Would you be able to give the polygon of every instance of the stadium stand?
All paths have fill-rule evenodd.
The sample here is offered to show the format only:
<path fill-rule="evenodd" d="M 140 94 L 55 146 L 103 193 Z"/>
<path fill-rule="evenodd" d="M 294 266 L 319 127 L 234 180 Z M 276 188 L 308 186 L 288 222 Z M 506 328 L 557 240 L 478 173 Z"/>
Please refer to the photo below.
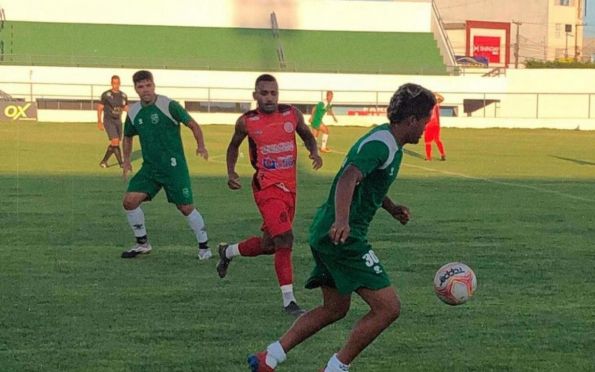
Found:
<path fill-rule="evenodd" d="M 0 36 L 5 46 L 1 65 L 16 65 L 147 68 L 213 70 L 360 73 L 443 75 L 447 73 L 433 34 L 429 32 L 370 32 L 279 30 L 283 43 L 286 67 L 281 67 L 277 58 L 277 44 L 270 29 L 194 27 L 88 24 L 6 21 L 4 32 Z"/>

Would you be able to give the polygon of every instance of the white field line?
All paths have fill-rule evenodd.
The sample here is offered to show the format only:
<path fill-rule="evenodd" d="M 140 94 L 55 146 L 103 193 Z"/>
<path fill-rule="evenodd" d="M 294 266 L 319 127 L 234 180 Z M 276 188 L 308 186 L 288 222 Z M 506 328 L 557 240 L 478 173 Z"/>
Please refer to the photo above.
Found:
<path fill-rule="evenodd" d="M 482 177 L 477 177 L 464 174 L 420 166 L 408 164 L 402 164 L 405 166 L 448 175 L 458 177 L 482 181 L 489 183 L 515 187 L 528 189 L 543 193 L 553 194 L 559 196 L 571 199 L 576 200 L 595 203 L 595 199 L 587 198 L 575 195 L 554 190 L 550 190 L 545 188 L 524 184 L 520 183 L 516 183 L 500 181 Z"/>

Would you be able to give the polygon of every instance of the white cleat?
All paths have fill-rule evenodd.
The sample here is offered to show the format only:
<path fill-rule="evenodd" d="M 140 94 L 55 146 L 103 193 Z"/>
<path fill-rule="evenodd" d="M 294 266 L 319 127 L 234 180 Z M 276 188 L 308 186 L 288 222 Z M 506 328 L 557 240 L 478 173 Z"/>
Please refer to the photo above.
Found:
<path fill-rule="evenodd" d="M 198 252 L 198 259 L 202 261 L 202 260 L 206 260 L 210 259 L 213 255 L 209 247 L 206 249 L 199 249 Z"/>

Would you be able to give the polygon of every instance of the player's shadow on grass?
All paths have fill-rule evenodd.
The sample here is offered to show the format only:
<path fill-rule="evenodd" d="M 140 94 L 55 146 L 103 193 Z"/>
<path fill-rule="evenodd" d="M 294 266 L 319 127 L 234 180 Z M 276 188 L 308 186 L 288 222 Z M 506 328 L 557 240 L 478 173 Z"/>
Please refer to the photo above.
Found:
<path fill-rule="evenodd" d="M 575 163 L 581 165 L 588 165 L 595 166 L 595 162 L 591 162 L 577 159 L 568 158 L 552 155 L 550 155 L 550 157 Z"/>
<path fill-rule="evenodd" d="M 403 152 L 408 155 L 414 157 L 421 159 L 425 159 L 425 156 L 414 151 L 409 150 L 407 149 L 403 149 Z"/>

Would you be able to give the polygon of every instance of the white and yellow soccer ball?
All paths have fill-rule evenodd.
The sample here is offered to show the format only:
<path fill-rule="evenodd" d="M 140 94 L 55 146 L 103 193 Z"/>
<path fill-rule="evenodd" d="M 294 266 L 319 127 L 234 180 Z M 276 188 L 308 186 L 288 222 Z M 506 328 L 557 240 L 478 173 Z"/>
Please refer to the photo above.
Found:
<path fill-rule="evenodd" d="M 449 305 L 459 305 L 465 303 L 469 298 L 473 296 L 477 286 L 477 281 L 476 276 L 472 269 L 463 263 L 457 262 L 451 262 L 441 267 L 436 273 L 434 279 L 434 290 L 438 298 Z"/>

